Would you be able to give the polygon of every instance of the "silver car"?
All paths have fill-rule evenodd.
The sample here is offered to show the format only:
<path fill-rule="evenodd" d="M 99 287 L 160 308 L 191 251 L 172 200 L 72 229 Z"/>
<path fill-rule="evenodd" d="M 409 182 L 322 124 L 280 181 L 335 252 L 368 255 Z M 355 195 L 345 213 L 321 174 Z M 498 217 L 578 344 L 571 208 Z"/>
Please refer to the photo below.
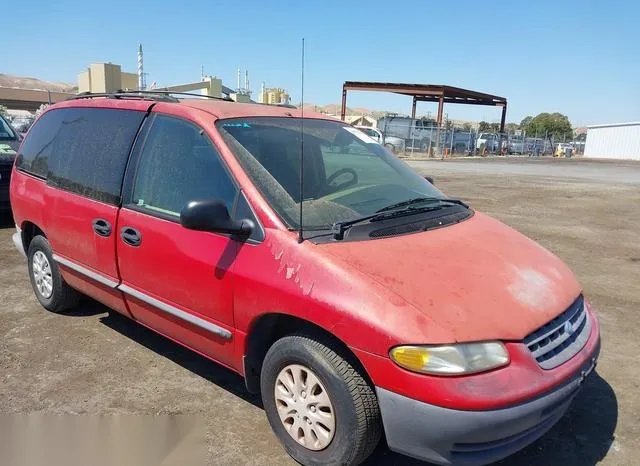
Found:
<path fill-rule="evenodd" d="M 404 150 L 404 140 L 400 138 L 393 136 L 385 136 L 379 129 L 370 127 L 362 126 L 356 126 L 357 130 L 358 129 L 373 139 L 377 142 L 393 152 L 400 152 Z"/>

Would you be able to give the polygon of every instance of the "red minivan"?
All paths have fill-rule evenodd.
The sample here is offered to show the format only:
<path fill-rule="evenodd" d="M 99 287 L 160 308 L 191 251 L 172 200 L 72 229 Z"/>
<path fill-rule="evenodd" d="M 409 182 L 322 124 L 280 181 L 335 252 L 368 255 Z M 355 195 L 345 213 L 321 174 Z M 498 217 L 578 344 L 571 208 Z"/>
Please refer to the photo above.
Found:
<path fill-rule="evenodd" d="M 539 438 L 561 418 L 595 364 L 601 346 L 597 319 L 577 280 L 564 263 L 535 242 L 459 200 L 449 198 L 374 141 L 356 129 L 329 117 L 292 108 L 205 99 L 180 99 L 161 93 L 118 93 L 106 95 L 84 95 L 50 107 L 33 125 L 19 149 L 11 179 L 11 202 L 16 223 L 15 244 L 27 257 L 29 275 L 37 300 L 53 313 L 73 308 L 84 294 L 244 376 L 248 391 L 260 392 L 269 423 L 289 454 L 303 465 L 353 465 L 364 461 L 383 436 L 391 450 L 438 464 L 485 464 L 505 457 Z"/>

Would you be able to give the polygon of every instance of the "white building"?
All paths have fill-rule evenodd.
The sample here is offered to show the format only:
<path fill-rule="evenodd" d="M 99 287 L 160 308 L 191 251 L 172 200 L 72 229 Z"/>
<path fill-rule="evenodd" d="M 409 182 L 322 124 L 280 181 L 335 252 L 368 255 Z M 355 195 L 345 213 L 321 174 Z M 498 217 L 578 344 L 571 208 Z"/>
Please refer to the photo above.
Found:
<path fill-rule="evenodd" d="M 620 159 L 631 159 L 640 160 L 640 122 L 588 126 L 587 133 L 584 156 L 586 157 Z"/>

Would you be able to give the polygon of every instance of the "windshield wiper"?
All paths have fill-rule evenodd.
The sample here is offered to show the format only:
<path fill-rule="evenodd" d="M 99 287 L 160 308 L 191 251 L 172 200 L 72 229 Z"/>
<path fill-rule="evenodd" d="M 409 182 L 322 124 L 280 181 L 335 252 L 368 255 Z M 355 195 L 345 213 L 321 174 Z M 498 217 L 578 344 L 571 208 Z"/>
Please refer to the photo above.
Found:
<path fill-rule="evenodd" d="M 376 213 L 379 213 L 397 209 L 403 207 L 405 207 L 424 202 L 436 201 L 449 203 L 464 206 L 462 207 L 468 208 L 469 206 L 464 202 L 458 199 L 443 198 L 431 197 L 417 197 L 390 205 L 378 210 Z"/>
<path fill-rule="evenodd" d="M 356 224 L 368 221 L 375 221 L 393 218 L 399 216 L 425 212 L 439 209 L 444 206 L 438 206 L 430 205 L 422 207 L 411 207 L 412 204 L 431 201 L 439 201 L 462 206 L 468 208 L 467 204 L 460 200 L 456 199 L 429 197 L 420 197 L 401 202 L 388 206 L 377 211 L 373 214 L 346 221 L 336 222 L 333 224 L 331 229 L 334 239 L 341 240 L 344 238 L 344 234 L 347 229 Z M 408 207 L 404 209 L 400 208 Z"/>
<path fill-rule="evenodd" d="M 357 218 L 353 220 L 337 222 L 334 222 L 331 229 L 334 239 L 338 240 L 342 240 L 344 237 L 344 233 L 346 229 L 356 224 L 381 217 L 380 213 L 373 214 Z"/>

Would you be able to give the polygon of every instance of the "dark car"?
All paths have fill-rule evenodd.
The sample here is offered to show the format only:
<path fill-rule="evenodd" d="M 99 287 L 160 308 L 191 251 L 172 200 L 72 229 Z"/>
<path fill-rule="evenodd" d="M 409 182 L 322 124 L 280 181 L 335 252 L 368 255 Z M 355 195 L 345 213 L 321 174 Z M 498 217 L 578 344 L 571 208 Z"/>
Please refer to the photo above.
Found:
<path fill-rule="evenodd" d="M 13 162 L 21 140 L 21 137 L 6 120 L 0 114 L 0 212 L 10 210 L 9 193 L 9 183 Z"/>

